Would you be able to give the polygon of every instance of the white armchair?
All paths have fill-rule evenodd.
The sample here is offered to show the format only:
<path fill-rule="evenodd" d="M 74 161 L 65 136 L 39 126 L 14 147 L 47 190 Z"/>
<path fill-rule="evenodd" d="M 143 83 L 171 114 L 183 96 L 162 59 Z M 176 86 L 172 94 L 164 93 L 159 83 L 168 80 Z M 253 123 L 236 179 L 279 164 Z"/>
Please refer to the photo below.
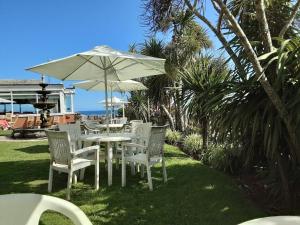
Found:
<path fill-rule="evenodd" d="M 60 213 L 70 218 L 72 222 L 76 225 L 93 225 L 90 221 L 80 208 L 73 204 L 65 200 L 50 196 L 34 194 L 9 194 L 5 195 L 0 195 L 0 225 L 38 225 L 41 216 L 44 212 L 48 210 L 52 210 Z"/>
<path fill-rule="evenodd" d="M 50 154 L 50 163 L 49 176 L 48 191 L 51 192 L 52 190 L 53 170 L 60 171 L 58 172 L 68 173 L 67 195 L 67 199 L 70 200 L 70 194 L 73 174 L 77 171 L 93 165 L 95 166 L 95 189 L 98 190 L 99 188 L 99 146 L 97 145 L 75 150 L 71 146 L 70 137 L 67 132 L 63 131 L 46 131 L 46 132 L 48 138 Z M 94 152 L 94 157 L 84 157 L 87 153 Z"/>
<path fill-rule="evenodd" d="M 148 145 L 149 137 L 150 139 L 151 129 L 152 123 L 144 123 L 140 122 L 142 123 L 137 123 L 133 126 L 131 131 L 132 143 L 127 143 L 127 148 L 124 150 L 126 150 L 125 155 L 129 155 L 136 154 L 139 149 L 134 144 L 144 145 Z M 119 160 L 122 158 L 122 152 L 123 148 L 122 146 L 116 148 L 116 153 L 114 154 L 114 158 L 116 158 L 116 165 L 118 169 Z M 135 168 L 133 163 L 132 162 L 131 167 L 132 174 L 135 174 Z"/>
<path fill-rule="evenodd" d="M 76 123 L 72 124 L 58 124 L 59 131 L 66 131 L 70 135 L 70 139 L 72 144 L 76 151 L 77 148 L 78 149 L 82 148 L 82 142 L 80 140 L 81 134 L 82 136 L 81 130 L 80 123 L 78 120 Z"/>
<path fill-rule="evenodd" d="M 151 173 L 151 166 L 157 163 L 162 163 L 163 175 L 164 182 L 167 182 L 167 175 L 163 150 L 164 143 L 165 139 L 165 135 L 167 126 L 159 126 L 161 127 L 155 126 L 157 127 L 151 127 L 151 133 L 149 139 L 145 139 L 142 143 L 138 144 L 134 143 L 125 143 L 123 146 L 124 150 L 122 152 L 122 186 L 124 187 L 126 184 L 126 162 L 132 163 L 136 163 L 146 167 L 148 180 L 149 189 L 153 191 L 153 187 Z M 136 154 L 130 154 L 126 155 L 125 153 L 133 147 L 137 149 Z M 143 174 L 143 168 L 141 172 Z"/>
<path fill-rule="evenodd" d="M 238 224 L 240 225 L 300 225 L 300 217 L 298 216 L 274 216 L 270 217 L 266 217 L 255 219 Z"/>

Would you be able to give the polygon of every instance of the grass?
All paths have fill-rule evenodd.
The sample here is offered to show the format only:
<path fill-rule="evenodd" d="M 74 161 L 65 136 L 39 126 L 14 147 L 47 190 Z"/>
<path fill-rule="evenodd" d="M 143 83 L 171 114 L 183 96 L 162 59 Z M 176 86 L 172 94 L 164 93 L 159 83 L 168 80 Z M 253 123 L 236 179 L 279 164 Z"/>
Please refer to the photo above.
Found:
<path fill-rule="evenodd" d="M 93 190 L 93 168 L 87 171 L 84 183 L 80 182 L 72 187 L 71 201 L 82 209 L 90 219 L 94 225 L 99 224 L 128 224 L 184 225 L 194 224 L 213 225 L 233 225 L 253 218 L 265 216 L 264 214 L 245 198 L 233 180 L 224 174 L 209 168 L 190 158 L 174 147 L 167 145 L 165 147 L 167 161 L 168 183 L 164 185 L 160 166 L 153 169 L 154 192 L 148 191 L 146 180 L 137 176 L 132 176 L 127 171 L 127 188 L 121 188 L 121 172 L 114 169 L 113 184 L 112 188 L 107 186 L 107 174 L 102 163 L 100 178 L 100 190 L 97 192 Z M 32 192 L 46 194 L 49 163 L 49 156 L 46 142 L 0 142 L 0 194 Z M 63 198 L 65 197 L 66 175 L 54 173 L 54 186 L 52 195 Z M 66 225 L 71 224 L 69 220 L 55 213 L 46 213 L 42 216 L 41 225 L 48 225 L 57 224 Z"/>
<path fill-rule="evenodd" d="M 10 130 L 1 130 L 0 128 L 0 136 L 7 136 L 11 135 L 12 131 Z"/>

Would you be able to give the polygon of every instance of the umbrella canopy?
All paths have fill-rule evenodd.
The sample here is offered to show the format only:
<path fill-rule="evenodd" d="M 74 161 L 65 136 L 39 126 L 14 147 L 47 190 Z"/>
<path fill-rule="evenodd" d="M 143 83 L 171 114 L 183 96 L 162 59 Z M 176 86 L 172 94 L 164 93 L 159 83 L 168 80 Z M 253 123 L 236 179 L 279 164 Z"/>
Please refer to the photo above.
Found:
<path fill-rule="evenodd" d="M 124 101 L 123 99 L 120 99 L 114 96 L 114 97 L 111 98 L 111 102 L 109 99 L 108 105 L 111 106 L 109 105 L 116 106 L 120 106 L 124 104 L 129 103 L 128 101 Z M 99 103 L 106 104 L 106 100 L 105 99 L 98 102 Z"/>
<path fill-rule="evenodd" d="M 108 80 L 116 81 L 117 80 L 125 80 L 156 75 L 165 74 L 164 63 L 165 63 L 165 59 L 156 58 L 142 55 L 119 51 L 106 46 L 99 46 L 89 51 L 75 54 L 68 57 L 48 62 L 27 69 L 27 70 L 43 74 L 47 74 L 62 80 L 103 80 L 105 84 L 105 99 L 107 100 L 107 88 Z M 106 117 L 108 117 L 108 100 L 106 102 Z M 107 122 L 107 132 L 109 132 L 108 120 Z"/>
<path fill-rule="evenodd" d="M 0 104 L 3 103 L 14 103 L 14 101 L 9 100 L 2 98 L 0 98 Z"/>
<path fill-rule="evenodd" d="M 108 81 L 107 84 L 108 88 L 113 92 L 115 91 L 122 92 L 131 91 L 142 90 L 146 90 L 147 88 L 145 85 L 140 82 L 135 81 L 131 80 L 126 80 L 124 81 Z M 91 91 L 100 91 L 105 90 L 105 84 L 103 80 L 86 80 L 88 81 L 79 82 L 74 84 L 74 86 L 80 88 Z"/>
<path fill-rule="evenodd" d="M 113 98 L 112 96 L 110 100 L 108 100 L 108 104 L 107 104 L 111 109 L 111 119 L 113 119 L 114 112 L 114 108 L 122 107 L 122 110 L 123 118 L 125 118 L 125 104 L 129 103 L 129 102 L 122 99 L 118 98 L 114 96 Z M 99 103 L 106 105 L 104 104 L 106 104 L 106 100 L 105 99 L 98 102 Z"/>
<path fill-rule="evenodd" d="M 105 76 L 109 80 L 125 80 L 161 74 L 165 74 L 164 65 L 165 59 L 163 59 L 152 57 L 136 54 L 115 50 L 107 46 L 98 46 L 91 50 L 75 54 L 65 58 L 55 60 L 28 68 L 28 70 L 42 74 L 47 74 L 55 77 L 61 80 L 105 80 Z"/>
<path fill-rule="evenodd" d="M 123 117 L 125 117 L 125 113 L 124 104 L 129 102 L 113 102 L 117 99 L 113 99 L 112 94 L 113 90 L 114 91 L 124 92 L 129 91 L 146 90 L 147 88 L 145 85 L 140 82 L 135 81 L 131 80 L 127 80 L 123 81 L 109 81 L 108 80 L 107 85 L 111 92 L 111 101 L 108 101 L 108 107 L 111 107 L 111 116 L 112 114 L 112 107 L 110 106 L 123 106 Z M 76 83 L 73 85 L 76 87 L 91 91 L 100 91 L 105 90 L 105 83 L 101 80 L 87 80 L 89 81 L 84 81 Z M 106 104 L 104 99 L 102 103 Z"/>

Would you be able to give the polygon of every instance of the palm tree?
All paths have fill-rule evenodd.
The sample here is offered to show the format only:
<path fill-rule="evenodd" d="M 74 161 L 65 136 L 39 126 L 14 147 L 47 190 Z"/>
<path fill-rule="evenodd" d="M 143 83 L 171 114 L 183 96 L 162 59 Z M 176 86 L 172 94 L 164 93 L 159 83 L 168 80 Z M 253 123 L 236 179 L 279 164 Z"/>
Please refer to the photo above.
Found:
<path fill-rule="evenodd" d="M 225 65 L 225 61 L 219 58 L 205 57 L 202 56 L 189 66 L 190 67 L 182 72 L 184 94 L 183 100 L 185 109 L 188 113 L 189 117 L 194 119 L 202 128 L 203 145 L 203 149 L 206 151 L 208 147 L 209 127 L 209 120 L 213 113 L 214 109 L 207 107 L 208 101 L 211 105 L 213 101 L 217 102 L 224 98 L 224 91 L 220 91 L 225 88 L 230 77 L 229 73 Z"/>

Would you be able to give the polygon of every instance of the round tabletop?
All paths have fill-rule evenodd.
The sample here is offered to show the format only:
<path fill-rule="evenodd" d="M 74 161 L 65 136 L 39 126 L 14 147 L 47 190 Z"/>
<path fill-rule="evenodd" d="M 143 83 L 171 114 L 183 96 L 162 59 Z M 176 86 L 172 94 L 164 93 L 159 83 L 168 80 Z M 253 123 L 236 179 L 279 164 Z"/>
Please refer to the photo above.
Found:
<path fill-rule="evenodd" d="M 244 222 L 238 225 L 300 225 L 300 217 L 298 216 L 275 216 L 273 217 L 268 217 L 260 218 Z"/>
<path fill-rule="evenodd" d="M 108 136 L 106 135 L 85 135 L 80 138 L 82 140 L 87 141 L 91 141 L 108 142 L 116 142 L 131 141 L 132 139 L 131 137 L 118 135 L 112 135 L 112 134 Z"/>
<path fill-rule="evenodd" d="M 124 125 L 125 124 L 108 124 L 109 128 L 122 128 Z M 107 125 L 105 124 L 100 124 L 95 126 L 98 128 L 103 128 L 103 129 L 107 127 Z"/>

